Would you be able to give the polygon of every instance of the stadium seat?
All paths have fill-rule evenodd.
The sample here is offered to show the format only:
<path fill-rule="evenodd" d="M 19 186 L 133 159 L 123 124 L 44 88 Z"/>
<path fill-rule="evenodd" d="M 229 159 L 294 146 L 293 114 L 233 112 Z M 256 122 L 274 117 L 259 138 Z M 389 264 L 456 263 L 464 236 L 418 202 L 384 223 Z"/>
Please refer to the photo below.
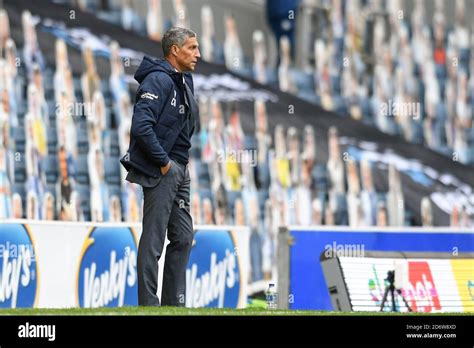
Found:
<path fill-rule="evenodd" d="M 117 130 L 113 129 L 112 128 L 109 132 L 110 148 L 110 155 L 114 157 L 116 157 L 120 156 L 120 151 L 119 138 Z"/>
<path fill-rule="evenodd" d="M 201 202 L 206 198 L 208 198 L 214 204 L 212 192 L 210 188 L 199 188 L 198 191 L 199 196 L 201 200 Z"/>
<path fill-rule="evenodd" d="M 25 141 L 26 143 L 25 134 L 25 128 L 23 127 L 17 127 L 13 129 L 13 133 L 15 141 L 16 148 L 17 152 L 24 153 L 25 151 Z"/>
<path fill-rule="evenodd" d="M 51 155 L 51 154 L 46 156 L 43 160 L 43 166 L 46 178 L 46 182 L 49 183 L 57 183 L 59 177 L 59 173 L 58 160 L 57 155 Z"/>
<path fill-rule="evenodd" d="M 201 158 L 201 150 L 200 137 L 198 136 L 193 136 L 191 140 L 192 146 L 190 151 L 190 155 L 192 158 L 199 159 Z"/>
<path fill-rule="evenodd" d="M 298 92 L 298 96 L 302 99 L 308 102 L 316 105 L 320 105 L 321 101 L 320 97 L 310 90 L 305 90 Z"/>
<path fill-rule="evenodd" d="M 56 114 L 57 110 L 56 103 L 54 100 L 54 94 L 51 99 L 47 99 L 48 112 L 49 116 L 49 128 L 56 128 Z"/>
<path fill-rule="evenodd" d="M 47 130 L 47 135 L 48 153 L 51 155 L 57 154 L 57 143 L 58 145 L 57 130 L 54 128 L 48 127 Z"/>
<path fill-rule="evenodd" d="M 25 77 L 21 74 L 21 69 L 18 69 L 18 73 L 15 79 L 15 85 L 16 85 L 19 92 L 20 92 L 18 96 L 16 96 L 20 99 L 16 101 L 26 100 L 24 94 L 24 93 L 26 86 L 26 81 Z M 19 52 L 17 52 L 17 55 L 19 55 Z M 25 111 L 23 110 L 22 110 L 20 111 Z"/>
<path fill-rule="evenodd" d="M 82 102 L 83 100 L 82 90 L 81 81 L 80 77 L 74 77 L 73 80 L 74 91 L 75 97 L 77 102 Z"/>
<path fill-rule="evenodd" d="M 229 211 L 231 216 L 235 219 L 234 214 L 235 201 L 238 199 L 242 199 L 242 193 L 239 191 L 228 191 L 226 190 L 227 203 L 227 207 Z"/>
<path fill-rule="evenodd" d="M 44 84 L 45 89 L 44 90 L 44 95 L 46 100 L 53 100 L 55 96 L 55 94 L 54 85 L 52 84 L 50 85 Z"/>
<path fill-rule="evenodd" d="M 110 185 L 120 185 L 120 165 L 119 158 L 114 156 L 106 156 L 104 161 L 105 173 L 105 181 Z"/>
<path fill-rule="evenodd" d="M 48 192 L 52 194 L 55 200 L 55 202 L 57 202 L 58 192 L 57 193 L 58 188 L 58 184 L 56 183 L 47 183 L 45 187 L 45 192 Z"/>
<path fill-rule="evenodd" d="M 210 178 L 209 171 L 207 163 L 197 160 L 195 161 L 196 170 L 198 177 L 198 184 L 200 188 L 210 188 Z"/>
<path fill-rule="evenodd" d="M 17 182 L 13 184 L 12 185 L 12 194 L 17 193 L 19 194 L 22 199 L 23 202 L 26 202 L 26 190 L 25 183 L 23 182 Z"/>
<path fill-rule="evenodd" d="M 76 101 L 79 102 L 83 102 L 83 98 L 82 91 L 80 90 L 75 90 L 74 94 L 75 94 Z"/>
<path fill-rule="evenodd" d="M 109 185 L 108 188 L 109 197 L 118 196 L 116 197 L 121 197 L 121 186 L 119 185 Z"/>
<path fill-rule="evenodd" d="M 299 70 L 293 69 L 291 69 L 290 72 L 293 78 L 295 84 L 298 91 L 305 91 L 312 92 L 314 95 L 314 77 L 312 73 L 307 73 Z"/>
<path fill-rule="evenodd" d="M 112 104 L 110 103 L 111 104 L 106 104 L 106 109 L 105 113 L 106 121 L 106 127 L 107 129 L 111 129 L 112 127 L 113 118 L 112 111 Z"/>
<path fill-rule="evenodd" d="M 19 153 L 20 155 L 20 160 L 14 162 L 14 172 L 15 182 L 18 183 L 25 183 L 26 181 L 26 169 L 25 154 L 23 153 Z"/>
<path fill-rule="evenodd" d="M 244 149 L 247 150 L 256 150 L 258 146 L 257 143 L 256 137 L 254 135 L 248 134 L 244 136 Z"/>
<path fill-rule="evenodd" d="M 316 164 L 314 168 L 312 173 L 313 179 L 314 182 L 318 191 L 328 191 L 329 187 L 328 188 L 327 168 L 325 164 Z"/>
<path fill-rule="evenodd" d="M 100 81 L 101 85 L 101 91 L 105 99 L 106 98 L 111 98 L 110 90 L 109 81 L 108 79 L 103 79 Z"/>
<path fill-rule="evenodd" d="M 88 130 L 87 118 L 83 115 L 75 118 L 75 123 L 78 129 Z"/>
<path fill-rule="evenodd" d="M 75 189 L 77 192 L 79 197 L 79 201 L 80 207 L 84 215 L 84 219 L 87 221 L 90 221 L 90 189 L 89 185 L 77 184 L 76 183 Z"/>
<path fill-rule="evenodd" d="M 266 189 L 261 189 L 259 190 L 258 191 L 258 199 L 260 211 L 260 216 L 259 218 L 263 221 L 265 210 L 265 203 L 268 198 L 269 200 L 269 191 Z"/>
<path fill-rule="evenodd" d="M 27 107 L 28 107 L 26 99 L 21 99 L 23 100 L 18 101 L 17 105 L 18 109 L 17 108 L 18 114 L 18 118 L 23 120 L 27 111 Z"/>
<path fill-rule="evenodd" d="M 76 130 L 77 142 L 78 150 L 78 154 L 85 155 L 87 155 L 89 151 L 89 144 L 88 133 L 87 129 L 81 126 L 79 126 Z M 79 122 L 81 125 L 85 122 Z"/>
<path fill-rule="evenodd" d="M 88 163 L 88 159 L 87 155 L 82 154 L 77 156 L 75 163 L 76 172 L 75 177 L 76 182 L 82 185 L 89 185 L 89 174 Z"/>

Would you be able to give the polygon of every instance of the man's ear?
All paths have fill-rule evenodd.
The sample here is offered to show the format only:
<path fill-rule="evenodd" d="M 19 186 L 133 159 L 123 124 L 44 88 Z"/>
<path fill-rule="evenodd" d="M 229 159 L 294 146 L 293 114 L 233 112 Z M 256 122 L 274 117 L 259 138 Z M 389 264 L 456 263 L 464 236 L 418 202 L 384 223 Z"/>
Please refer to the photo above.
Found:
<path fill-rule="evenodd" d="M 176 57 L 178 53 L 178 47 L 175 45 L 173 45 L 172 48 L 172 54 Z"/>

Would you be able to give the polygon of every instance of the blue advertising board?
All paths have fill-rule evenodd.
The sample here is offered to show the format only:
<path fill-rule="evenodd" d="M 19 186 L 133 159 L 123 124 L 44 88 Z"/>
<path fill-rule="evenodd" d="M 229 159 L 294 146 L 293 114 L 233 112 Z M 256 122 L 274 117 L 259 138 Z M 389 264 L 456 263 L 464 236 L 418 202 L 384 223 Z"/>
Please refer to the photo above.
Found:
<path fill-rule="evenodd" d="M 137 247 L 135 234 L 131 228 L 125 227 L 95 227 L 91 231 L 84 244 L 79 263 L 77 278 L 77 301 L 79 306 L 87 308 L 133 306 L 138 304 L 137 297 Z"/>
<path fill-rule="evenodd" d="M 39 276 L 36 252 L 34 242 L 31 234 L 26 225 L 20 224 L 2 224 L 0 231 L 0 308 L 33 307 L 37 301 L 38 293 L 38 284 Z"/>
<path fill-rule="evenodd" d="M 187 285 L 186 302 L 186 307 L 216 307 L 237 308 L 243 284 L 242 277 L 243 273 L 239 264 L 236 241 L 233 239 L 232 232 L 228 230 L 198 230 L 195 235 L 194 242 L 186 272 L 186 281 Z"/>

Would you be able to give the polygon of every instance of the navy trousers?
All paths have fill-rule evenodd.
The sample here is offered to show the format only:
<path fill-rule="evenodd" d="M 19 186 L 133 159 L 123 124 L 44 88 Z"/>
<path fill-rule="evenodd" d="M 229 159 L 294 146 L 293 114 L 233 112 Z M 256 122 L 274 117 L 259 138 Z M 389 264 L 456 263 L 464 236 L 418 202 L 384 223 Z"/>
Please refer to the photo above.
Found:
<path fill-rule="evenodd" d="M 165 241 L 166 231 L 170 242 L 167 247 L 165 259 L 161 299 L 161 306 L 185 306 L 186 279 L 185 274 L 193 239 L 193 224 L 190 212 L 190 180 L 188 166 L 179 163 L 172 160 L 171 167 L 168 172 L 160 177 L 157 184 L 152 187 L 143 186 L 144 199 L 143 218 L 143 229 L 138 248 L 138 300 L 140 306 L 160 306 L 160 300 L 157 295 L 158 275 L 158 261 L 161 257 Z"/>

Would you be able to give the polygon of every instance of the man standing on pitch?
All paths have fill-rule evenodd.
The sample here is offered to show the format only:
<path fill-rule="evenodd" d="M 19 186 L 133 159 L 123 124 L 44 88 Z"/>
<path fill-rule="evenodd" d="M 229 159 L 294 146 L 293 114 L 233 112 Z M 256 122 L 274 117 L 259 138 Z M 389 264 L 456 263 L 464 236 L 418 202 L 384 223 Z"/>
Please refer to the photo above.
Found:
<path fill-rule="evenodd" d="M 164 59 L 157 59 L 145 56 L 134 77 L 140 84 L 136 96 L 132 121 L 129 151 L 120 161 L 128 172 L 126 180 L 142 186 L 144 196 L 143 219 L 143 227 L 138 250 L 138 301 L 140 306 L 160 306 L 160 300 L 157 295 L 158 273 L 158 261 L 162 253 L 167 230 L 170 243 L 167 247 L 163 276 L 161 304 L 165 306 L 185 306 L 185 273 L 193 239 L 193 224 L 190 212 L 190 179 L 188 165 L 191 138 L 195 129 L 195 122 L 199 121 L 198 108 L 193 96 L 193 79 L 189 72 L 194 70 L 200 55 L 196 34 L 191 30 L 175 27 L 168 30 L 162 37 Z"/>

